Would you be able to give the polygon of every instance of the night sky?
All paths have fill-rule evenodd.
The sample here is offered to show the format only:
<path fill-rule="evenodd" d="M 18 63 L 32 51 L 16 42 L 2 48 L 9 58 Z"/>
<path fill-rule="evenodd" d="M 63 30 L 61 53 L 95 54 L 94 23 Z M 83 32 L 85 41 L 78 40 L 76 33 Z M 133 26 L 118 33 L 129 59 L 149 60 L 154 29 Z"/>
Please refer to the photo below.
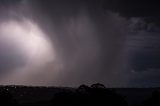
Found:
<path fill-rule="evenodd" d="M 158 2 L 140 2 L 137 0 L 1 0 L 0 3 L 0 84 L 5 85 L 12 85 L 55 86 L 77 86 L 81 84 L 91 84 L 99 82 L 108 87 L 154 87 L 160 85 L 160 16 Z"/>

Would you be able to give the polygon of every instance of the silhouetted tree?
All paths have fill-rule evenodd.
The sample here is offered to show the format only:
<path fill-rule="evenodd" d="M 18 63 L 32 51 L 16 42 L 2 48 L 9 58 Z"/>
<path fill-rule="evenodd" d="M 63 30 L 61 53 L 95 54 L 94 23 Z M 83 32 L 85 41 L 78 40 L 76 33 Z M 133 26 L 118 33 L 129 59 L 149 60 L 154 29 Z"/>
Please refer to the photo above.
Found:
<path fill-rule="evenodd" d="M 117 93 L 112 91 L 112 90 L 107 89 L 101 84 L 96 84 L 95 86 L 89 87 L 85 85 L 81 85 L 78 89 L 71 91 L 66 91 L 58 93 L 53 97 L 52 101 L 52 105 L 55 106 L 115 106 L 119 105 L 124 106 L 128 106 L 127 103 L 122 96 L 118 95 Z"/>
<path fill-rule="evenodd" d="M 102 89 L 106 88 L 103 84 L 97 83 L 96 84 L 92 84 L 91 87 L 92 88 L 104 88 Z"/>
<path fill-rule="evenodd" d="M 82 93 L 89 91 L 91 88 L 88 86 L 83 84 L 79 86 L 77 90 L 77 92 L 84 92 Z"/>

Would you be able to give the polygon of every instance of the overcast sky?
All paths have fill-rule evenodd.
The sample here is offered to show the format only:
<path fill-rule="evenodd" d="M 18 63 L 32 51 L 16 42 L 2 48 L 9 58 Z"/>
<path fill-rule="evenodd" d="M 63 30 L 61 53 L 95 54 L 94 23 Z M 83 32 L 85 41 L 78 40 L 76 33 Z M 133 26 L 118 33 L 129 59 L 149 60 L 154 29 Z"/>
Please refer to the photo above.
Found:
<path fill-rule="evenodd" d="M 0 75 L 0 84 L 33 85 L 56 86 L 77 86 L 81 84 L 91 84 L 99 82 L 109 87 L 138 87 L 159 86 L 160 78 L 159 79 L 160 71 L 160 32 L 158 6 L 154 3 L 143 3 L 134 1 L 130 2 L 114 0 L 57 0 L 1 0 L 0 3 Z"/>

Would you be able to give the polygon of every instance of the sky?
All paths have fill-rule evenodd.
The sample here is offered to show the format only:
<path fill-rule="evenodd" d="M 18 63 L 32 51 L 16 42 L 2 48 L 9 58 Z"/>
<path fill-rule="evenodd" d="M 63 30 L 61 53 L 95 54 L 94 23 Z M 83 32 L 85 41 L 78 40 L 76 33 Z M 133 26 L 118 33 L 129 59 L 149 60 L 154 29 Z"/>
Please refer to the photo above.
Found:
<path fill-rule="evenodd" d="M 149 2 L 145 3 L 134 0 L 129 2 L 124 0 L 120 1 L 116 0 L 44 0 L 1 0 L 0 3 L 0 75 L 0 84 L 5 85 L 21 85 L 44 86 L 78 86 L 81 84 L 86 84 L 101 83 L 108 87 L 156 87 L 160 85 L 160 44 L 159 42 L 160 38 L 159 34 L 160 34 L 159 8 L 157 3 Z"/>

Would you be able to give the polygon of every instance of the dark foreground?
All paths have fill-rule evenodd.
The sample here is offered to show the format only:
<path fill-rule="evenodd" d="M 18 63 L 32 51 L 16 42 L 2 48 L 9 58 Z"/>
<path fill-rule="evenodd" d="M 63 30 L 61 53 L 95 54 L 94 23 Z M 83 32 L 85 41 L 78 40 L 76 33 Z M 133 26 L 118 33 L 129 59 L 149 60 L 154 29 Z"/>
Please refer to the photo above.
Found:
<path fill-rule="evenodd" d="M 160 106 L 160 94 L 159 90 L 160 88 L 106 88 L 101 84 L 93 84 L 93 85 L 89 87 L 85 85 L 81 85 L 80 87 L 76 88 L 55 87 L 37 87 L 17 86 L 1 86 L 0 89 L 0 106 L 3 104 L 3 106 L 33 106 L 31 105 L 40 106 Z"/>

